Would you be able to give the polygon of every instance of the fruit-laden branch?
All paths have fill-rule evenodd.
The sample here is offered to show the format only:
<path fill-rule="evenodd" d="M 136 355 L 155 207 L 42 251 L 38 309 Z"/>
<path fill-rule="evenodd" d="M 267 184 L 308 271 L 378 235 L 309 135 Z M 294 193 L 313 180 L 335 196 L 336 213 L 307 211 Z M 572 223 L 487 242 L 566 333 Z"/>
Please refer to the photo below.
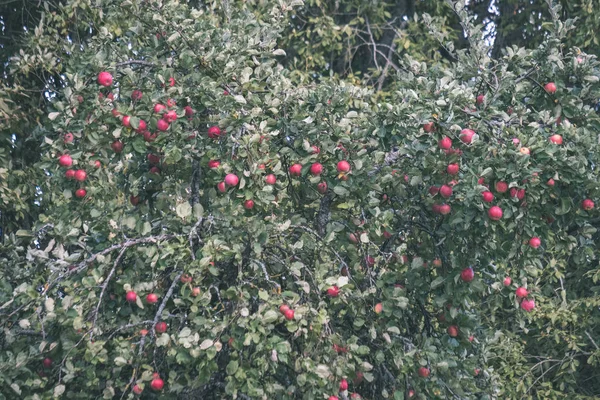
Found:
<path fill-rule="evenodd" d="M 176 276 L 173 280 L 158 309 L 153 320 L 151 329 L 150 334 L 153 338 L 155 335 L 155 328 L 159 321 L 163 311 L 168 301 L 171 297 L 174 291 L 175 287 L 180 279 L 184 271 L 179 271 Z M 140 356 L 143 352 L 144 346 L 147 335 L 142 336 L 138 353 Z"/>

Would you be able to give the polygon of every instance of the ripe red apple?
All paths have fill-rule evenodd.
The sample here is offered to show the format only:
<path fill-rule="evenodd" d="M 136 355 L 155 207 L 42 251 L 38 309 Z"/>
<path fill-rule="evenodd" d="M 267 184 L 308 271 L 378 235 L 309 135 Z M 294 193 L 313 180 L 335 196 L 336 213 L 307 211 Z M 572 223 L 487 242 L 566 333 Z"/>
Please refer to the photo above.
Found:
<path fill-rule="evenodd" d="M 265 177 L 265 182 L 269 185 L 274 185 L 276 182 L 276 176 L 274 174 L 270 174 Z"/>
<path fill-rule="evenodd" d="M 45 358 L 42 362 L 44 368 L 51 368 L 53 361 L 51 358 Z"/>
<path fill-rule="evenodd" d="M 435 126 L 433 122 L 428 122 L 424 124 L 423 123 L 423 128 L 425 132 L 430 133 L 434 131 L 435 130 Z"/>
<path fill-rule="evenodd" d="M 193 117 L 194 113 L 194 110 L 189 105 L 184 107 L 184 111 L 185 115 L 189 118 Z"/>
<path fill-rule="evenodd" d="M 412 389 L 411 388 L 408 392 L 408 398 L 411 398 L 415 396 L 416 392 Z"/>
<path fill-rule="evenodd" d="M 136 302 L 137 299 L 137 295 L 135 291 L 128 291 L 126 294 L 126 301 L 132 303 Z"/>
<path fill-rule="evenodd" d="M 532 237 L 529 241 L 529 246 L 535 249 L 539 248 L 541 244 L 541 241 L 539 237 Z"/>
<path fill-rule="evenodd" d="M 339 386 L 339 390 L 342 391 L 344 391 L 348 389 L 348 383 L 346 379 L 342 379 L 340 382 Z"/>
<path fill-rule="evenodd" d="M 375 259 L 371 256 L 370 255 L 366 257 L 367 264 L 370 266 L 374 266 L 375 264 Z"/>
<path fill-rule="evenodd" d="M 555 134 L 551 136 L 550 136 L 549 140 L 553 143 L 559 145 L 560 145 L 563 143 L 563 139 L 561 135 Z"/>
<path fill-rule="evenodd" d="M 501 219 L 503 214 L 502 210 L 500 207 L 496 206 L 492 206 L 488 211 L 488 214 L 489 218 L 496 221 Z"/>
<path fill-rule="evenodd" d="M 479 105 L 483 104 L 485 99 L 485 96 L 481 94 L 476 97 L 476 104 Z"/>
<path fill-rule="evenodd" d="M 320 150 L 321 151 L 319 147 L 315 145 L 314 145 L 312 146 L 311 147 L 311 152 L 314 154 L 320 154 Z"/>
<path fill-rule="evenodd" d="M 462 142 L 466 144 L 470 144 L 475 134 L 475 133 L 473 130 L 469 129 L 462 129 L 459 137 Z"/>
<path fill-rule="evenodd" d="M 390 239 L 392 237 L 392 233 L 391 233 L 388 231 L 384 231 L 383 233 L 383 237 L 386 239 Z"/>
<path fill-rule="evenodd" d="M 178 117 L 176 111 L 172 110 L 164 114 L 163 115 L 162 119 L 169 123 L 171 123 L 177 120 Z"/>
<path fill-rule="evenodd" d="M 83 182 L 87 178 L 87 174 L 86 171 L 80 169 L 80 170 L 75 171 L 74 177 L 76 181 Z"/>
<path fill-rule="evenodd" d="M 438 142 L 438 144 L 440 149 L 447 150 L 451 148 L 452 146 L 452 140 L 449 138 L 445 136 Z"/>
<path fill-rule="evenodd" d="M 195 287 L 193 288 L 192 289 L 191 295 L 194 297 L 196 297 L 200 294 L 201 290 L 199 287 Z"/>
<path fill-rule="evenodd" d="M 302 165 L 297 163 L 289 167 L 289 171 L 291 176 L 300 176 L 301 174 L 302 169 Z"/>
<path fill-rule="evenodd" d="M 484 191 L 482 194 L 483 200 L 484 202 L 488 202 L 488 203 L 493 201 L 494 199 L 493 193 L 489 191 Z"/>
<path fill-rule="evenodd" d="M 102 71 L 104 72 L 100 72 L 97 78 L 98 83 L 102 86 L 107 87 L 111 86 L 113 82 L 113 78 L 111 74 L 108 72 Z"/>
<path fill-rule="evenodd" d="M 153 293 L 149 293 L 146 297 L 146 302 L 149 304 L 154 304 L 158 302 L 158 297 L 157 295 Z"/>
<path fill-rule="evenodd" d="M 152 133 L 148 131 L 144 131 L 143 134 L 144 140 L 149 143 L 151 143 L 155 141 L 158 135 L 157 133 Z"/>
<path fill-rule="evenodd" d="M 147 124 L 144 120 L 140 119 L 138 125 L 138 129 L 137 127 L 136 132 L 141 133 L 143 134 L 147 129 Z"/>
<path fill-rule="evenodd" d="M 318 163 L 313 163 L 310 168 L 310 173 L 315 176 L 317 176 L 321 174 L 323 170 L 323 168 L 322 164 Z"/>
<path fill-rule="evenodd" d="M 84 188 L 80 188 L 75 191 L 75 196 L 78 198 L 84 198 L 86 196 L 87 192 Z"/>
<path fill-rule="evenodd" d="M 530 153 L 530 152 L 529 148 L 525 147 L 523 147 L 519 150 L 521 154 L 525 155 L 529 155 Z"/>
<path fill-rule="evenodd" d="M 163 389 L 164 385 L 164 381 L 160 378 L 154 378 L 151 382 L 150 387 L 155 391 L 159 391 Z"/>
<path fill-rule="evenodd" d="M 547 185 L 552 187 L 553 185 L 554 187 L 555 183 L 554 179 L 550 178 L 547 182 Z"/>
<path fill-rule="evenodd" d="M 549 82 L 544 85 L 544 89 L 550 94 L 554 94 L 556 92 L 557 88 L 554 82 Z"/>
<path fill-rule="evenodd" d="M 432 265 L 437 268 L 441 267 L 442 265 L 442 260 L 438 258 L 437 258 L 432 261 Z"/>
<path fill-rule="evenodd" d="M 141 336 L 145 336 L 147 335 L 149 331 L 146 329 L 141 329 L 139 332 Z"/>
<path fill-rule="evenodd" d="M 594 203 L 591 199 L 584 199 L 582 202 L 582 208 L 587 211 L 589 211 L 593 209 L 595 204 Z"/>
<path fill-rule="evenodd" d="M 162 104 L 158 103 L 156 104 L 155 104 L 153 109 L 154 113 L 160 113 L 166 110 L 166 106 Z"/>
<path fill-rule="evenodd" d="M 503 281 L 503 285 L 506 287 L 510 286 L 512 282 L 512 280 L 509 276 L 505 277 Z"/>
<path fill-rule="evenodd" d="M 418 370 L 418 375 L 423 378 L 427 378 L 430 374 L 430 370 L 428 368 L 424 367 L 420 367 Z"/>
<path fill-rule="evenodd" d="M 140 386 L 136 384 L 137 385 L 134 385 L 132 390 L 134 394 L 139 395 L 143 392 L 143 388 Z"/>
<path fill-rule="evenodd" d="M 337 171 L 341 173 L 345 173 L 349 172 L 351 168 L 349 163 L 345 160 L 344 160 L 337 162 Z"/>
<path fill-rule="evenodd" d="M 246 200 L 244 203 L 244 208 L 248 210 L 249 210 L 253 209 L 254 205 L 254 201 L 252 200 Z"/>
<path fill-rule="evenodd" d="M 232 187 L 237 186 L 239 182 L 239 178 L 236 176 L 238 175 L 232 174 L 231 173 L 226 175 L 224 181 L 226 185 Z"/>
<path fill-rule="evenodd" d="M 282 304 L 281 306 L 280 304 L 279 310 L 281 314 L 285 314 L 289 309 L 290 311 L 290 307 L 286 304 Z"/>
<path fill-rule="evenodd" d="M 354 244 L 357 244 L 359 240 L 358 239 L 358 235 L 353 233 L 350 233 L 348 236 L 349 241 Z"/>
<path fill-rule="evenodd" d="M 214 139 L 218 139 L 221 134 L 221 129 L 217 126 L 211 126 L 208 130 L 208 137 Z"/>
<path fill-rule="evenodd" d="M 71 169 L 65 171 L 65 177 L 68 179 L 74 179 L 75 175 L 75 170 Z"/>
<path fill-rule="evenodd" d="M 450 205 L 446 204 L 443 204 L 439 206 L 439 213 L 442 215 L 447 215 L 451 212 L 451 208 Z"/>
<path fill-rule="evenodd" d="M 450 337 L 457 337 L 459 333 L 459 329 L 458 326 L 454 325 L 447 327 L 447 332 Z"/>
<path fill-rule="evenodd" d="M 462 280 L 465 282 L 471 282 L 474 278 L 474 272 L 472 268 L 470 267 L 468 267 L 462 270 L 460 275 Z"/>
<path fill-rule="evenodd" d="M 158 167 L 154 166 L 151 168 L 150 168 L 149 172 L 153 174 L 159 175 L 161 171 Z"/>
<path fill-rule="evenodd" d="M 524 199 L 525 195 L 526 194 L 525 189 L 518 189 L 517 193 L 516 195 L 517 199 L 522 200 Z"/>
<path fill-rule="evenodd" d="M 535 301 L 532 299 L 523 299 L 520 305 L 520 307 L 524 310 L 528 312 L 532 311 L 535 307 Z"/>
<path fill-rule="evenodd" d="M 440 209 L 441 205 L 439 204 L 433 204 L 432 207 L 432 212 L 436 214 L 439 214 L 440 213 Z"/>
<path fill-rule="evenodd" d="M 219 192 L 224 193 L 226 192 L 226 187 L 225 182 L 222 181 L 217 184 L 217 188 Z"/>
<path fill-rule="evenodd" d="M 527 289 L 523 287 L 518 287 L 520 288 L 517 288 L 515 293 L 517 298 L 522 298 L 527 297 L 529 293 L 528 293 Z"/>
<path fill-rule="evenodd" d="M 95 160 L 97 161 L 94 161 L 94 167 L 96 168 L 100 168 L 101 166 L 101 162 L 99 160 Z"/>
<path fill-rule="evenodd" d="M 383 310 L 383 306 L 382 303 L 377 303 L 374 307 L 374 311 L 376 314 L 380 314 Z"/>
<path fill-rule="evenodd" d="M 135 196 L 131 195 L 130 198 L 130 202 L 133 206 L 137 206 L 138 205 L 140 201 L 140 197 L 139 196 Z"/>
<path fill-rule="evenodd" d="M 451 197 L 453 193 L 453 190 L 450 186 L 446 185 L 442 185 L 439 190 L 440 195 L 445 198 L 447 198 Z"/>
<path fill-rule="evenodd" d="M 447 170 L 446 170 L 449 175 L 454 175 L 458 174 L 459 170 L 459 165 L 456 163 L 452 163 L 447 166 Z"/>
<path fill-rule="evenodd" d="M 293 320 L 294 318 L 294 310 L 290 309 L 284 312 L 284 315 L 287 320 Z"/>
<path fill-rule="evenodd" d="M 328 400 L 338 400 L 340 399 L 336 396 L 332 395 L 333 396 L 329 396 Z"/>
<path fill-rule="evenodd" d="M 124 115 L 121 121 L 123 126 L 126 127 L 131 127 L 130 118 L 130 116 Z"/>
<path fill-rule="evenodd" d="M 59 165 L 63 167 L 70 167 L 72 164 L 72 157 L 66 154 L 65 155 L 61 155 L 59 158 Z"/>
<path fill-rule="evenodd" d="M 166 332 L 166 331 L 168 327 L 166 323 L 167 322 L 158 322 L 155 327 L 155 331 L 158 333 L 162 333 Z"/>
<path fill-rule="evenodd" d="M 327 290 L 327 294 L 331 297 L 338 297 L 340 292 L 340 289 L 336 286 L 335 285 L 330 287 Z"/>
<path fill-rule="evenodd" d="M 169 124 L 166 120 L 162 119 L 159 119 L 157 122 L 157 129 L 160 131 L 165 131 L 169 128 Z"/>
<path fill-rule="evenodd" d="M 117 140 L 118 141 L 114 141 L 111 145 L 112 150 L 116 153 L 121 153 L 123 149 L 123 144 L 121 141 Z"/>
<path fill-rule="evenodd" d="M 136 101 L 141 100 L 141 99 L 143 95 L 141 91 L 139 90 L 133 90 L 131 95 L 131 99 L 134 101 Z"/>
<path fill-rule="evenodd" d="M 72 143 L 74 139 L 74 135 L 71 133 L 66 133 L 63 138 L 63 140 L 65 144 L 68 144 Z"/>
<path fill-rule="evenodd" d="M 220 165 L 220 161 L 218 160 L 210 160 L 208 163 L 208 167 L 211 169 L 215 169 L 219 167 Z"/>
<path fill-rule="evenodd" d="M 176 82 L 174 78 L 175 77 L 170 77 L 169 80 L 169 86 L 173 87 L 174 85 L 175 87 Z"/>
<path fill-rule="evenodd" d="M 184 284 L 187 284 L 192 282 L 192 278 L 188 273 L 184 274 L 180 277 L 180 282 Z"/>
<path fill-rule="evenodd" d="M 327 184 L 324 180 L 323 182 L 320 182 L 317 186 L 317 191 L 322 194 L 324 194 L 327 192 L 327 188 L 328 188 Z"/>
<path fill-rule="evenodd" d="M 503 181 L 500 181 L 495 184 L 495 190 L 499 193 L 505 193 L 508 189 L 508 185 L 507 183 Z"/>
<path fill-rule="evenodd" d="M 160 158 L 158 155 L 154 154 L 148 154 L 147 157 L 147 159 L 150 165 L 158 165 L 160 162 Z"/>

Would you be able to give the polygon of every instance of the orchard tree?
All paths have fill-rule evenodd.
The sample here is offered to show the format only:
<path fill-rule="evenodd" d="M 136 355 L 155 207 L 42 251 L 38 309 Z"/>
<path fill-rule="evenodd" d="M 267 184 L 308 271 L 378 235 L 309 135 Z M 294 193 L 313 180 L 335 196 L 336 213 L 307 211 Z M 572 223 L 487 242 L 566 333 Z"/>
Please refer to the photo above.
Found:
<path fill-rule="evenodd" d="M 246 6 L 225 4 L 221 9 L 197 8 L 174 2 L 101 3 L 93 7 L 74 2 L 67 8 L 97 32 L 82 44 L 62 41 L 61 76 L 65 83 L 55 94 L 45 123 L 37 186 L 46 208 L 34 227 L 11 234 L 2 248 L 2 339 L 0 389 L 6 398 L 253 398 L 260 399 L 549 398 L 600 395 L 597 377 L 600 329 L 597 250 L 598 148 L 598 64 L 595 58 L 561 44 L 575 23 L 558 19 L 558 8 L 552 8 L 548 39 L 537 49 L 508 48 L 503 58 L 492 60 L 481 31 L 459 2 L 450 5 L 461 22 L 469 47 L 453 54 L 457 64 L 426 65 L 407 56 L 399 66 L 391 97 L 378 103 L 372 89 L 331 81 L 298 86 L 278 61 L 286 53 L 275 44 L 294 2 L 276 4 L 258 21 Z M 423 16 L 433 39 L 453 52 L 431 18 Z M 36 36 L 42 42 L 60 19 L 49 19 Z M 13 58 L 14 68 L 26 68 L 28 57 Z"/>

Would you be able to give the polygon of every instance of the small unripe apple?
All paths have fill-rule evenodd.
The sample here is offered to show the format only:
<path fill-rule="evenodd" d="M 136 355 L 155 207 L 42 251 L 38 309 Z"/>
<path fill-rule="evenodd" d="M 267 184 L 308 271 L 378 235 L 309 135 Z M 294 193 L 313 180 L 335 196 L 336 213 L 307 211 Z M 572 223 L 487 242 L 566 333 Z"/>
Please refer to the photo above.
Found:
<path fill-rule="evenodd" d="M 442 215 L 447 215 L 451 212 L 451 208 L 450 205 L 446 204 L 443 204 L 439 206 L 439 213 Z"/>
<path fill-rule="evenodd" d="M 532 311 L 535 307 L 535 301 L 532 299 L 525 299 L 521 302 L 520 306 L 522 309 L 528 312 Z"/>
<path fill-rule="evenodd" d="M 320 182 L 317 186 L 317 191 L 322 194 L 324 194 L 327 192 L 327 188 L 328 188 L 327 184 L 324 180 L 323 182 Z"/>
<path fill-rule="evenodd" d="M 449 138 L 445 136 L 438 142 L 439 149 L 447 150 L 451 148 L 452 146 L 452 140 Z"/>
<path fill-rule="evenodd" d="M 118 141 L 114 141 L 111 145 L 112 150 L 116 153 L 121 153 L 123 149 L 123 144 L 122 142 L 117 140 Z"/>
<path fill-rule="evenodd" d="M 215 169 L 219 167 L 220 165 L 220 161 L 218 160 L 210 160 L 208 163 L 208 167 L 211 169 Z"/>
<path fill-rule="evenodd" d="M 341 173 L 345 173 L 349 172 L 351 168 L 349 163 L 347 161 L 343 160 L 337 163 L 337 171 Z"/>
<path fill-rule="evenodd" d="M 146 297 L 146 302 L 149 304 L 154 304 L 158 302 L 158 297 L 157 295 L 153 293 L 149 293 Z"/>
<path fill-rule="evenodd" d="M 159 119 L 157 122 L 157 129 L 160 131 L 166 131 L 169 127 L 169 122 L 163 119 Z"/>
<path fill-rule="evenodd" d="M 126 301 L 132 303 L 136 302 L 137 299 L 137 295 L 135 291 L 128 291 L 126 294 Z"/>
<path fill-rule="evenodd" d="M 211 126 L 208 130 L 208 134 L 209 138 L 216 139 L 217 137 L 218 139 L 221 134 L 221 129 L 217 126 Z"/>
<path fill-rule="evenodd" d="M 557 88 L 554 82 L 549 82 L 544 85 L 544 89 L 550 94 L 554 94 L 556 92 Z"/>
<path fill-rule="evenodd" d="M 508 189 L 508 185 L 506 182 L 500 181 L 495 184 L 495 188 L 498 193 L 505 193 Z"/>
<path fill-rule="evenodd" d="M 301 174 L 302 169 L 302 165 L 297 163 L 289 167 L 289 172 L 291 176 L 300 176 Z"/>
<path fill-rule="evenodd" d="M 254 201 L 252 200 L 246 200 L 244 203 L 244 208 L 248 210 L 249 210 L 253 209 L 254 205 Z"/>
<path fill-rule="evenodd" d="M 59 165 L 63 167 L 70 167 L 72 164 L 72 159 L 70 155 L 64 154 L 59 157 Z"/>
<path fill-rule="evenodd" d="M 459 170 L 459 165 L 455 163 L 452 163 L 447 166 L 447 173 L 450 175 L 454 175 L 458 174 Z"/>
<path fill-rule="evenodd" d="M 457 337 L 459 333 L 459 330 L 457 326 L 453 325 L 447 328 L 447 332 L 450 337 Z"/>
<path fill-rule="evenodd" d="M 155 391 L 159 391 L 163 389 L 164 385 L 164 381 L 163 380 L 159 378 L 156 378 L 152 380 L 150 385 L 153 390 Z"/>
<path fill-rule="evenodd" d="M 44 368 L 51 368 L 53 361 L 51 358 L 45 358 L 42 362 Z"/>
<path fill-rule="evenodd" d="M 591 199 L 584 199 L 582 202 L 582 208 L 587 211 L 589 211 L 593 209 L 595 204 L 594 203 Z"/>
<path fill-rule="evenodd" d="M 473 138 L 475 134 L 475 132 L 473 130 L 469 129 L 462 129 L 459 137 L 462 142 L 466 144 L 468 144 L 472 143 Z"/>
<path fill-rule="evenodd" d="M 377 303 L 374 307 L 374 311 L 376 314 L 380 314 L 383 310 L 383 306 L 382 303 Z"/>
<path fill-rule="evenodd" d="M 134 385 L 132 390 L 134 394 L 139 395 L 143 392 L 143 388 L 140 386 L 136 384 L 137 385 Z"/>
<path fill-rule="evenodd" d="M 113 78 L 111 74 L 108 72 L 102 71 L 104 72 L 100 72 L 97 79 L 98 83 L 102 86 L 107 87 L 111 86 L 113 82 Z"/>
<path fill-rule="evenodd" d="M 515 293 L 517 298 L 523 298 L 528 296 L 528 292 L 526 288 L 522 287 L 518 287 L 520 288 L 517 288 Z"/>
<path fill-rule="evenodd" d="M 68 179 L 74 179 L 75 175 L 75 170 L 71 169 L 65 171 L 65 177 Z"/>
<path fill-rule="evenodd" d="M 428 122 L 424 124 L 423 123 L 423 128 L 425 132 L 430 133 L 434 131 L 435 130 L 435 126 L 433 122 Z"/>
<path fill-rule="evenodd" d="M 239 178 L 234 174 L 227 174 L 225 177 L 224 181 L 226 185 L 232 187 L 237 186 L 239 182 Z"/>
<path fill-rule="evenodd" d="M 471 282 L 474 278 L 474 272 L 472 268 L 470 267 L 468 267 L 462 270 L 460 275 L 462 280 L 465 282 Z"/>
<path fill-rule="evenodd" d="M 428 368 L 424 367 L 420 367 L 418 370 L 418 375 L 423 378 L 427 378 L 430 374 L 430 370 Z"/>
<path fill-rule="evenodd" d="M 336 286 L 332 286 L 327 289 L 327 294 L 331 297 L 338 297 L 340 292 L 340 289 Z"/>
<path fill-rule="evenodd" d="M 224 193 L 225 193 L 227 189 L 226 188 L 225 182 L 222 181 L 217 184 L 217 188 L 219 192 Z"/>
<path fill-rule="evenodd" d="M 495 220 L 500 220 L 502 217 L 503 213 L 501 208 L 497 206 L 492 206 L 488 211 L 488 215 L 490 219 Z"/>
<path fill-rule="evenodd" d="M 493 193 L 489 191 L 484 191 L 482 194 L 483 200 L 484 202 L 488 202 L 488 203 L 493 201 L 494 199 Z"/>
<path fill-rule="evenodd" d="M 87 192 L 85 189 L 81 188 L 75 191 L 75 196 L 78 198 L 84 198 L 86 196 Z"/>
<path fill-rule="evenodd" d="M 535 249 L 539 248 L 541 244 L 541 241 L 539 237 L 532 237 L 529 241 L 529 246 Z"/>
<path fill-rule="evenodd" d="M 293 320 L 294 318 L 294 310 L 290 309 L 289 309 L 285 311 L 284 315 L 287 320 Z"/>
<path fill-rule="evenodd" d="M 446 185 L 442 185 L 439 190 L 440 195 L 445 198 L 447 198 L 451 197 L 453 193 L 453 190 L 450 186 Z"/>
<path fill-rule="evenodd" d="M 168 327 L 166 323 L 167 322 L 158 322 L 155 327 L 155 331 L 158 333 L 162 333 L 166 332 L 166 331 Z"/>
<path fill-rule="evenodd" d="M 315 176 L 317 176 L 321 174 L 323 170 L 323 168 L 322 164 L 318 163 L 313 163 L 310 168 L 310 173 Z"/>
<path fill-rule="evenodd" d="M 505 277 L 503 281 L 503 285 L 506 287 L 510 286 L 512 282 L 512 280 L 509 276 Z"/>

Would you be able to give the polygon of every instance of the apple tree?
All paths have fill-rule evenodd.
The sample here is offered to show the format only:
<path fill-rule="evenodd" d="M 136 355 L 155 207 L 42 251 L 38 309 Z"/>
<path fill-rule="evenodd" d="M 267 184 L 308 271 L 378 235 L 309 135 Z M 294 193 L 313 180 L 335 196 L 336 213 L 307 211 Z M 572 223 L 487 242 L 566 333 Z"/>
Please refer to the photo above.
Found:
<path fill-rule="evenodd" d="M 598 148 L 598 64 L 595 57 L 561 45 L 575 22 L 559 20 L 554 7 L 547 40 L 536 49 L 507 48 L 503 58 L 491 59 L 481 31 L 458 1 L 449 8 L 461 21 L 469 47 L 454 53 L 457 64 L 426 65 L 407 56 L 397 67 L 390 98 L 379 99 L 372 89 L 334 80 L 297 85 L 278 61 L 287 52 L 277 46 L 278 35 L 298 1 L 270 3 L 270 11 L 257 20 L 248 5 L 224 2 L 218 7 L 197 7 L 177 2 L 128 2 L 68 3 L 64 11 L 94 31 L 83 44 L 62 40 L 61 88 L 52 94 L 52 109 L 44 120 L 39 195 L 46 207 L 34 227 L 11 233 L 2 248 L 0 392 L 8 398 L 169 398 L 308 399 L 553 398 L 568 395 L 597 396 L 600 329 L 597 250 Z M 433 20 L 423 15 L 432 37 L 452 52 Z M 49 18 L 40 27 L 38 41 L 57 28 L 60 18 Z M 15 67 L 26 67 L 27 56 L 12 59 Z"/>

